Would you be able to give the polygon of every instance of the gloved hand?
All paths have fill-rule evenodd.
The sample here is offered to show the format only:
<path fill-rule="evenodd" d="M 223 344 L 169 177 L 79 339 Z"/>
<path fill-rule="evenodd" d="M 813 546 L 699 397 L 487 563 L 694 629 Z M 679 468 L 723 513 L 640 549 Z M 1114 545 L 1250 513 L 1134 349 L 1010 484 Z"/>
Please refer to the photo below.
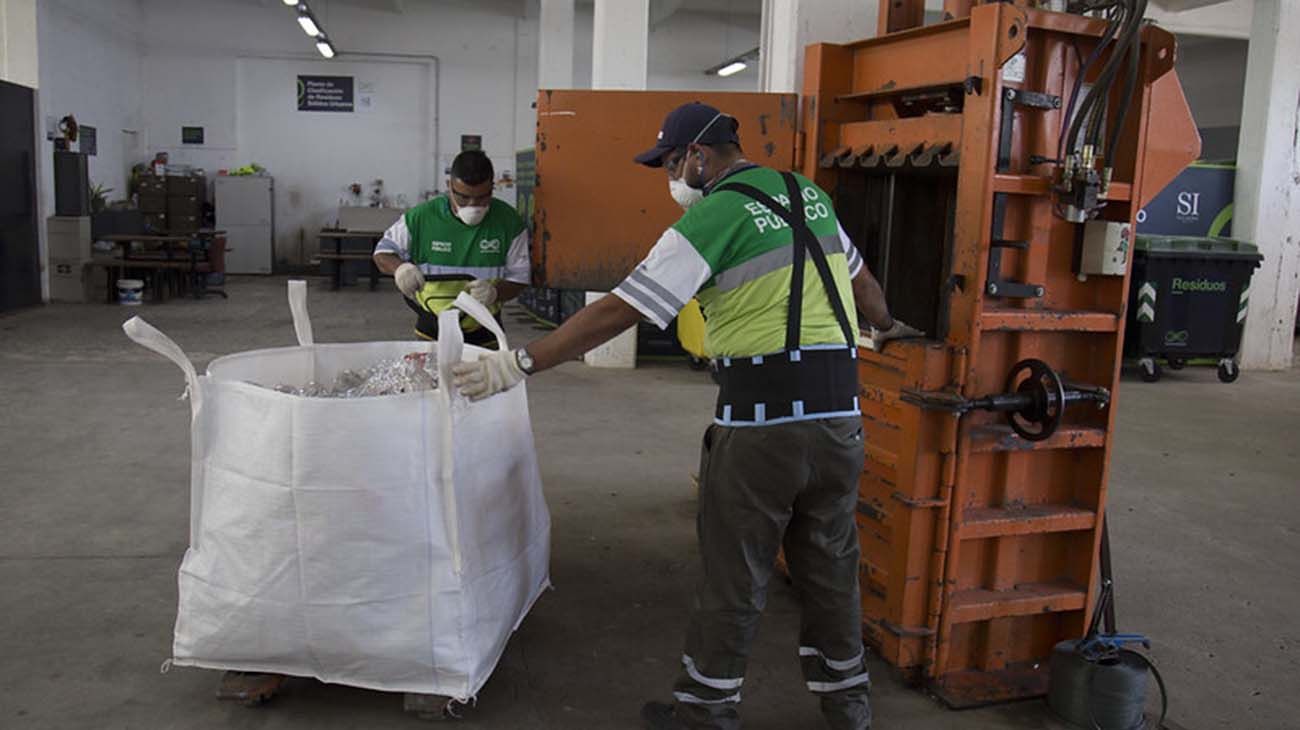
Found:
<path fill-rule="evenodd" d="M 402 294 L 408 298 L 414 299 L 425 283 L 423 275 L 419 268 L 414 263 L 404 262 L 394 271 L 394 280 L 396 286 Z"/>
<path fill-rule="evenodd" d="M 871 336 L 874 347 L 877 351 L 882 350 L 886 342 L 895 339 L 924 337 L 925 333 L 908 325 L 900 319 L 895 318 L 892 326 L 886 330 L 882 330 L 872 327 Z"/>
<path fill-rule="evenodd" d="M 453 382 L 459 392 L 474 402 L 510 389 L 519 384 L 527 376 L 519 366 L 514 351 L 505 350 L 487 353 L 475 361 L 464 361 L 453 365 L 451 369 Z"/>
<path fill-rule="evenodd" d="M 490 308 L 496 301 L 498 295 L 495 283 L 490 280 L 476 279 L 467 284 L 466 290 L 470 295 L 486 307 Z"/>

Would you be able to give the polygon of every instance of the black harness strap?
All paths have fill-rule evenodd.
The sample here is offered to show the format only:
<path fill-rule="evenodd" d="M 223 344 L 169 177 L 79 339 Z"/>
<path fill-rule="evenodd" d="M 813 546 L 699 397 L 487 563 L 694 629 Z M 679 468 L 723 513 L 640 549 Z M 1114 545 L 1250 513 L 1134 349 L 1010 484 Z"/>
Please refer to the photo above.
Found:
<path fill-rule="evenodd" d="M 786 351 L 794 351 L 800 348 L 802 316 L 803 278 L 805 256 L 811 256 L 847 345 L 851 349 L 857 345 L 853 330 L 834 281 L 825 252 L 807 224 L 805 216 L 796 216 L 792 211 L 798 209 L 803 200 L 794 174 L 782 173 L 791 203 L 791 209 L 787 209 L 769 195 L 746 183 L 734 182 L 725 184 L 716 189 L 735 192 L 750 198 L 766 207 L 790 226 L 793 235 L 792 278 L 787 317 Z"/>

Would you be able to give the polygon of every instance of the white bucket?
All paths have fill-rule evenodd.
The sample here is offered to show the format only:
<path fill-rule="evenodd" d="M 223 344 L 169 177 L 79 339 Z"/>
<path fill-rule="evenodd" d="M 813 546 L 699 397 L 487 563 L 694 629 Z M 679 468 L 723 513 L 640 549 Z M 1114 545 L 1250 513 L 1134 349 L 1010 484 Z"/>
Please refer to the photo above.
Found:
<path fill-rule="evenodd" d="M 131 279 L 117 279 L 118 300 L 121 305 L 132 306 L 138 306 L 142 304 L 142 296 L 144 284 L 143 280 Z"/>

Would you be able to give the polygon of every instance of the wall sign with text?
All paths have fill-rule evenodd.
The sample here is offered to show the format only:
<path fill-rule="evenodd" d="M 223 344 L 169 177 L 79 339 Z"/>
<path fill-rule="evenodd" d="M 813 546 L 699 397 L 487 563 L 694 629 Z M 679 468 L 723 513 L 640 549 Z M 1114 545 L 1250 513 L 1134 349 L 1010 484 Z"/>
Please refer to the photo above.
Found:
<path fill-rule="evenodd" d="M 354 88 L 354 78 L 349 76 L 333 76 L 299 75 L 297 79 L 297 110 L 302 111 L 329 112 L 351 112 L 355 111 Z"/>
<path fill-rule="evenodd" d="M 1231 165 L 1194 163 L 1185 169 L 1137 214 L 1137 232 L 1158 235 L 1231 236 L 1235 178 L 1235 167 Z"/>

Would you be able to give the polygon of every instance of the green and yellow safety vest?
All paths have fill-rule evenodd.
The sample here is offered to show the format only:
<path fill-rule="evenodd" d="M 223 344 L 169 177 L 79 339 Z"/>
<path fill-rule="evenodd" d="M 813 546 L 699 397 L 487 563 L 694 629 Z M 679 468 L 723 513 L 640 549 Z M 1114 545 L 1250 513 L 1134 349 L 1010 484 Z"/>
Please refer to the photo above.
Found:
<path fill-rule="evenodd" d="M 529 241 L 526 225 L 512 206 L 494 198 L 485 217 L 478 225 L 470 226 L 456 217 L 446 196 L 438 196 L 408 210 L 386 233 L 375 249 L 375 253 L 392 253 L 418 266 L 426 278 L 426 285 L 417 298 L 419 304 L 435 314 L 446 310 L 471 279 L 504 280 L 524 284 L 530 281 Z M 479 325 L 473 319 L 462 317 L 462 329 L 473 332 Z M 494 313 L 499 310 L 499 304 L 493 307 Z"/>
<path fill-rule="evenodd" d="M 693 206 L 661 237 L 645 260 L 613 292 L 661 327 L 666 327 L 690 298 L 697 295 L 706 319 L 705 352 L 712 357 L 748 357 L 782 352 L 785 348 L 787 313 L 792 278 L 793 238 L 789 225 L 763 205 L 738 192 L 720 189 L 731 183 L 748 184 L 788 207 L 790 198 L 780 172 L 757 166 L 738 171 L 715 183 L 713 191 Z M 802 175 L 795 175 L 803 197 L 798 208 L 826 255 L 837 293 L 850 317 L 855 310 L 851 282 L 863 265 L 862 258 L 839 224 L 828 194 Z M 804 273 L 800 346 L 846 344 L 822 283 L 809 260 Z"/>

